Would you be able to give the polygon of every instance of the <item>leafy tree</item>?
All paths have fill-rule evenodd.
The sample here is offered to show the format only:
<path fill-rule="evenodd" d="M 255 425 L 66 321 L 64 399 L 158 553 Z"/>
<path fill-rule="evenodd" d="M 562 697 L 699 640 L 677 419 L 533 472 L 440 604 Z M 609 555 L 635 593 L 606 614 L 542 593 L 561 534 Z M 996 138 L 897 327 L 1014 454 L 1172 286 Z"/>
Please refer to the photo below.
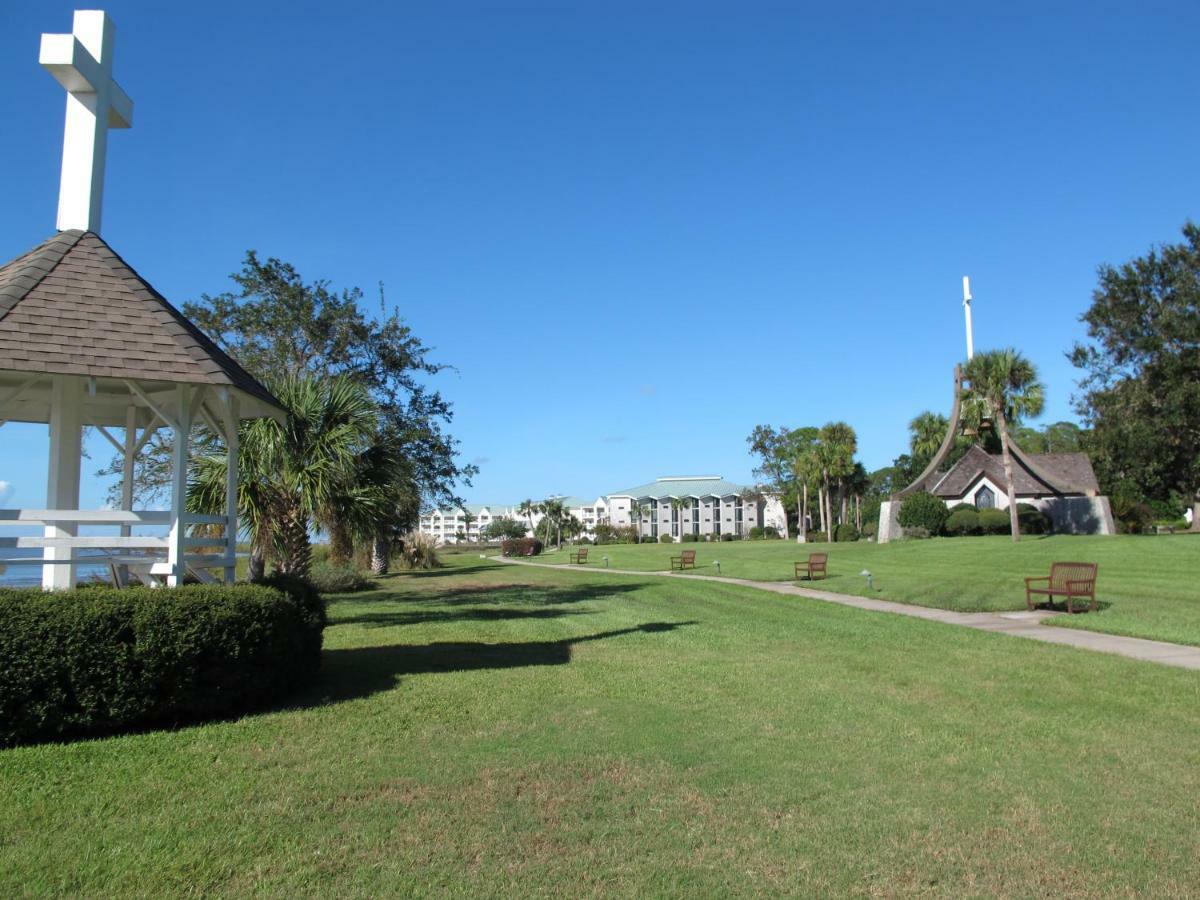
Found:
<path fill-rule="evenodd" d="M 969 401 L 968 407 L 988 411 L 999 435 L 1007 489 L 1011 534 L 1014 542 L 1020 539 L 1020 531 L 1015 493 L 1009 424 L 1016 426 L 1023 417 L 1036 417 L 1044 406 L 1044 392 L 1034 365 L 1013 348 L 980 353 L 967 363 L 963 373 L 968 386 L 964 387 L 964 402 Z"/>
<path fill-rule="evenodd" d="M 322 379 L 308 374 L 286 374 L 267 383 L 288 414 L 282 423 L 269 419 L 246 420 L 239 425 L 239 511 L 251 534 L 251 579 L 261 579 L 268 558 L 274 560 L 280 572 L 306 577 L 311 568 L 310 526 L 343 487 L 361 454 L 370 444 L 378 425 L 378 410 L 364 386 L 347 378 Z M 211 438 L 195 460 L 187 505 L 192 512 L 216 514 L 225 510 L 226 455 L 223 447 Z"/>
<path fill-rule="evenodd" d="M 1200 226 L 1190 222 L 1183 227 L 1183 241 L 1151 249 L 1146 255 L 1119 266 L 1102 265 L 1091 305 L 1081 318 L 1088 328 L 1088 341 L 1076 344 L 1069 355 L 1073 364 L 1084 372 L 1076 408 L 1093 429 L 1088 448 L 1105 491 L 1114 494 L 1136 488 L 1142 497 L 1168 502 L 1173 496 L 1196 497 L 1200 514 L 1200 342 Z"/>
<path fill-rule="evenodd" d="M 454 491 L 457 482 L 469 483 L 477 468 L 455 462 L 456 442 L 444 430 L 451 419 L 451 408 L 438 392 L 430 390 L 424 381 L 446 368 L 429 360 L 427 349 L 395 311 L 388 312 L 381 292 L 379 318 L 367 314 L 360 289 L 334 290 L 326 280 L 306 283 L 292 265 L 273 258 L 263 261 L 251 250 L 239 271 L 231 276 L 236 290 L 184 304 L 183 312 L 255 377 L 267 384 L 285 378 L 299 379 L 343 377 L 362 386 L 378 407 L 381 426 L 405 463 L 403 496 L 409 497 L 414 489 L 427 504 L 441 506 L 461 502 Z M 157 434 L 144 450 L 135 474 L 139 498 L 160 496 L 169 483 L 171 441 Z M 123 461 L 119 455 L 100 475 L 120 474 Z M 201 428 L 196 431 L 196 445 L 204 447 L 215 439 Z"/>
<path fill-rule="evenodd" d="M 803 542 L 808 518 L 808 490 L 817 478 L 812 456 L 818 435 L 818 429 L 811 427 L 792 428 L 758 425 L 747 439 L 751 451 L 759 460 L 753 474 L 779 495 L 785 510 L 792 509 L 796 511 L 798 540 Z"/>
<path fill-rule="evenodd" d="M 482 534 L 484 538 L 490 540 L 519 539 L 527 536 L 526 525 L 516 519 L 505 517 L 499 517 L 491 521 L 483 530 Z"/>

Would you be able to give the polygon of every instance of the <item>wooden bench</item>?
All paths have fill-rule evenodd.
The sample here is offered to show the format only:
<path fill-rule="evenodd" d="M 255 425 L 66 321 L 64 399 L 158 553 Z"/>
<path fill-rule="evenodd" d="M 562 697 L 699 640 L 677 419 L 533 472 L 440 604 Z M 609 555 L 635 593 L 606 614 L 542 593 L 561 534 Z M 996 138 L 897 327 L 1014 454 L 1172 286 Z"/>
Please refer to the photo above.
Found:
<path fill-rule="evenodd" d="M 695 561 L 696 551 L 692 550 L 683 550 L 679 556 L 671 557 L 671 569 L 681 571 L 685 569 L 695 569 Z"/>
<path fill-rule="evenodd" d="M 587 564 L 588 558 L 588 547 L 582 547 L 569 554 L 569 564 Z"/>
<path fill-rule="evenodd" d="M 1052 601 L 1054 597 L 1065 597 L 1069 614 L 1075 611 L 1073 601 L 1079 599 L 1089 599 L 1088 608 L 1094 612 L 1098 608 L 1095 593 L 1095 584 L 1098 565 L 1093 563 L 1079 562 L 1053 562 L 1049 576 L 1029 577 L 1025 579 L 1027 609 L 1034 609 L 1033 596 L 1046 596 Z"/>
<path fill-rule="evenodd" d="M 799 581 L 802 577 L 812 581 L 818 572 L 823 579 L 827 577 L 827 553 L 812 553 L 806 562 L 795 562 L 795 578 Z"/>

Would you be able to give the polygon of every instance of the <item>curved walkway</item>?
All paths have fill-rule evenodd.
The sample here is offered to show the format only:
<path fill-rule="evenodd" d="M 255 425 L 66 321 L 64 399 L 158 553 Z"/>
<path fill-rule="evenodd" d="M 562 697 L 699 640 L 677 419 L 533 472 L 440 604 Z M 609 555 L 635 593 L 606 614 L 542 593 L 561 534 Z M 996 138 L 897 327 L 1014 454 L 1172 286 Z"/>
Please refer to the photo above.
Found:
<path fill-rule="evenodd" d="M 785 595 L 798 596 L 876 612 L 884 612 L 1100 652 L 1186 669 L 1200 670 L 1200 648 L 1145 639 L 1058 627 L 1042 624 L 1044 620 L 1062 614 L 1048 611 L 988 613 L 968 613 L 918 606 L 891 601 L 801 587 L 791 582 L 762 582 L 722 576 L 690 575 L 676 572 L 646 571 L 539 563 L 504 557 L 487 557 L 504 563 L 557 570 L 685 579 L 738 585 Z"/>

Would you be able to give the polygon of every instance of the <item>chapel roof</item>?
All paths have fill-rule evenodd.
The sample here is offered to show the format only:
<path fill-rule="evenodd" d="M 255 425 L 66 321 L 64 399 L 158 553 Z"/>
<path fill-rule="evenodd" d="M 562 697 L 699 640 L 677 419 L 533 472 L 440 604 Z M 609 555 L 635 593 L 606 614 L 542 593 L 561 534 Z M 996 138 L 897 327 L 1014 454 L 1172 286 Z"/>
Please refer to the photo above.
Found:
<path fill-rule="evenodd" d="M 234 388 L 276 409 L 278 400 L 148 283 L 94 232 L 70 230 L 58 233 L 0 268 L 0 371 L 73 375 Z"/>
<path fill-rule="evenodd" d="M 1027 454 L 1014 447 L 1013 459 L 1014 485 L 1015 493 L 1020 496 L 1040 496 L 1062 494 L 1094 495 L 1099 493 L 1099 486 L 1087 453 Z M 1002 486 L 1006 484 L 1001 456 L 988 453 L 977 443 L 945 473 L 936 473 L 927 480 L 927 489 L 937 496 L 948 499 L 962 497 L 982 477 L 986 477 L 995 484 Z"/>

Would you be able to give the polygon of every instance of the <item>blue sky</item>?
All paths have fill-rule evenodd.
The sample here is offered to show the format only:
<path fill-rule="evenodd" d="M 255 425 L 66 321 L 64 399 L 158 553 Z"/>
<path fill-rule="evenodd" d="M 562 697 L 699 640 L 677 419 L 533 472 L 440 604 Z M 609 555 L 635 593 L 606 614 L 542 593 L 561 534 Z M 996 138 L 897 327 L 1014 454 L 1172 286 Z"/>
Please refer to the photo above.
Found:
<path fill-rule="evenodd" d="M 291 261 L 307 276 L 372 290 L 377 281 L 439 360 L 458 367 L 436 380 L 457 411 L 451 428 L 481 472 L 466 499 L 503 502 L 553 493 L 598 494 L 673 473 L 751 477 L 745 438 L 756 423 L 796 426 L 843 418 L 857 429 L 866 466 L 883 466 L 905 448 L 907 420 L 924 408 L 947 409 L 952 365 L 964 354 L 960 276 L 972 276 L 977 347 L 1017 345 L 1039 366 L 1049 394 L 1046 422 L 1070 416 L 1075 374 L 1062 355 L 1080 332 L 1099 262 L 1120 262 L 1171 239 L 1197 210 L 1195 50 L 1200 4 L 1164 4 L 455 4 L 174 4 L 109 2 L 117 30 L 116 77 L 136 102 L 134 130 L 111 133 L 103 236 L 176 304 L 224 289 L 247 247 Z M 53 233 L 64 99 L 57 83 L 36 64 L 39 33 L 70 31 L 71 3 L 9 1 L 0 10 L 1 258 L 11 258 Z M 45 497 L 44 425 L 0 428 L 0 502 L 37 507 Z M 100 504 L 105 486 L 86 477 L 84 505 Z M 87 475 L 108 457 L 96 443 Z"/>

